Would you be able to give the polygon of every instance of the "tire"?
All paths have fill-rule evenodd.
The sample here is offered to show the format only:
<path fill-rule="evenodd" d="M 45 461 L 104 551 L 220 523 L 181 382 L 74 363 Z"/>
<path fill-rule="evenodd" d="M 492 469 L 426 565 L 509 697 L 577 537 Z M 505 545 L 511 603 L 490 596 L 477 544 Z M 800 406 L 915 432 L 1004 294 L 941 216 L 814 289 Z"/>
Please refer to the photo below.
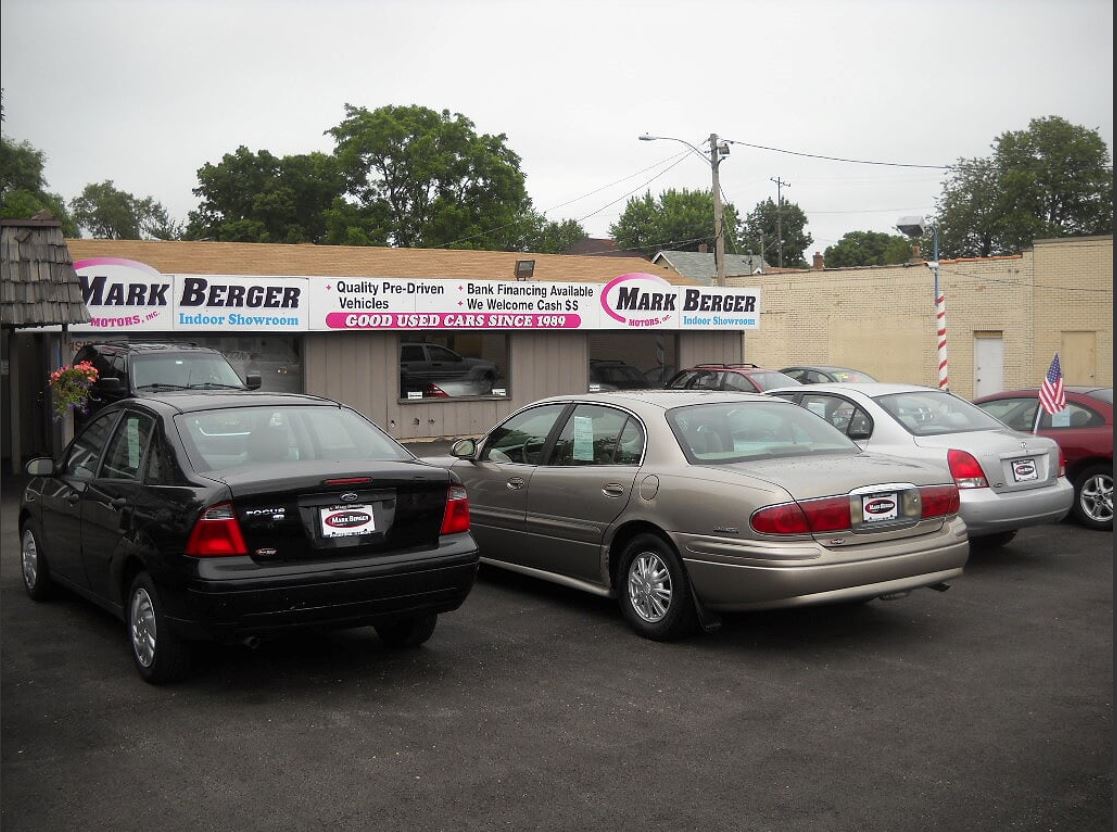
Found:
<path fill-rule="evenodd" d="M 1089 528 L 1097 530 L 1111 530 L 1113 526 L 1113 467 L 1102 464 L 1090 466 L 1080 473 L 1074 484 L 1075 495 L 1072 513 L 1079 523 Z"/>
<path fill-rule="evenodd" d="M 38 602 L 48 599 L 52 593 L 53 587 L 50 576 L 50 569 L 36 536 L 30 528 L 24 528 L 21 537 L 21 564 L 24 588 L 31 599 Z"/>
<path fill-rule="evenodd" d="M 972 538 L 971 542 L 975 547 L 988 548 L 999 548 L 1008 545 L 1017 535 L 1017 530 L 1012 530 L 1004 532 Z"/>
<path fill-rule="evenodd" d="M 417 647 L 429 640 L 434 632 L 438 617 L 436 613 L 429 613 L 417 618 L 402 619 L 375 625 L 374 628 L 382 642 L 386 645 L 393 648 L 408 648 Z"/>
<path fill-rule="evenodd" d="M 658 641 L 673 640 L 693 633 L 698 622 L 688 578 L 680 561 L 673 548 L 659 537 L 651 534 L 640 534 L 625 547 L 622 555 L 619 574 L 619 601 L 624 617 L 639 635 Z"/>
<path fill-rule="evenodd" d="M 133 659 L 140 676 L 150 684 L 162 684 L 183 679 L 189 671 L 190 659 L 190 646 L 172 631 L 164 613 L 159 592 L 149 575 L 142 571 L 134 579 L 129 590 L 126 608 L 126 623 Z"/>

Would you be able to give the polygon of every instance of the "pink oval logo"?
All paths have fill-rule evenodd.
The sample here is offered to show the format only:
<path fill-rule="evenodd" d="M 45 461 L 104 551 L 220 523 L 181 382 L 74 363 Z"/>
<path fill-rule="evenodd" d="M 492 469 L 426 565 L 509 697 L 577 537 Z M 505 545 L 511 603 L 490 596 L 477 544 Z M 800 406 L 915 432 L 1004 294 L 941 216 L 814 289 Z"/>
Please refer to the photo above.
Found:
<path fill-rule="evenodd" d="M 618 322 L 634 328 L 663 326 L 676 317 L 677 291 L 670 283 L 658 276 L 646 273 L 628 273 L 615 278 L 604 286 L 600 295 L 600 302 L 605 313 Z"/>
<path fill-rule="evenodd" d="M 895 509 L 896 505 L 894 500 L 887 498 L 877 498 L 866 503 L 864 507 L 865 512 L 872 515 L 880 515 L 890 513 Z"/>
<path fill-rule="evenodd" d="M 371 520 L 371 516 L 365 512 L 355 511 L 347 511 L 330 515 L 324 518 L 324 522 L 328 525 L 334 528 L 349 528 L 366 524 Z"/>

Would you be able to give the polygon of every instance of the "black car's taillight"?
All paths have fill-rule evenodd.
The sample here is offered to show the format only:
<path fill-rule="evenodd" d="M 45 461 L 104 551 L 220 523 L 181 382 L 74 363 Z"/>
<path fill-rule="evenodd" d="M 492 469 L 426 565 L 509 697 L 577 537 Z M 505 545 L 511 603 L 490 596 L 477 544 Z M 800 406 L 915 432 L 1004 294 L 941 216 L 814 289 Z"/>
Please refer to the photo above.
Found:
<path fill-rule="evenodd" d="M 211 506 L 204 510 L 196 522 L 186 545 L 185 554 L 194 557 L 217 557 L 234 556 L 247 554 L 247 549 L 232 503 L 226 502 Z"/>
<path fill-rule="evenodd" d="M 445 510 L 440 533 L 444 535 L 468 532 L 470 528 L 469 504 L 465 487 L 457 484 L 450 486 L 448 490 Z"/>

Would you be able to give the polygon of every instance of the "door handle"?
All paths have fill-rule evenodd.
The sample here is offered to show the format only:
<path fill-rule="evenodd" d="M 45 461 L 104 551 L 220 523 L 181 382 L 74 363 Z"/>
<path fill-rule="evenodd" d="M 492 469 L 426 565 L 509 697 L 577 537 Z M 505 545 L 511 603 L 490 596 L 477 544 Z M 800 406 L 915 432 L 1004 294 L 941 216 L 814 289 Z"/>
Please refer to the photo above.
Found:
<path fill-rule="evenodd" d="M 624 495 L 624 487 L 618 483 L 605 483 L 602 487 L 602 491 L 606 496 L 617 497 Z"/>
<path fill-rule="evenodd" d="M 511 490 L 520 490 L 525 484 L 525 480 L 520 477 L 513 477 L 508 479 L 507 484 L 507 488 Z"/>

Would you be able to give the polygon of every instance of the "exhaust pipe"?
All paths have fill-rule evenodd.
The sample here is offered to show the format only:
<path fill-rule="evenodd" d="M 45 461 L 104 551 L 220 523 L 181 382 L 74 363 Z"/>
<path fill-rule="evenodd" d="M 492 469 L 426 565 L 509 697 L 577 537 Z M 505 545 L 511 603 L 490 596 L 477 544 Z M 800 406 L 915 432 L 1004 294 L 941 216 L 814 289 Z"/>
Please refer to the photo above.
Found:
<path fill-rule="evenodd" d="M 243 639 L 242 643 L 250 649 L 254 650 L 258 648 L 262 640 L 257 635 L 252 635 Z"/>

